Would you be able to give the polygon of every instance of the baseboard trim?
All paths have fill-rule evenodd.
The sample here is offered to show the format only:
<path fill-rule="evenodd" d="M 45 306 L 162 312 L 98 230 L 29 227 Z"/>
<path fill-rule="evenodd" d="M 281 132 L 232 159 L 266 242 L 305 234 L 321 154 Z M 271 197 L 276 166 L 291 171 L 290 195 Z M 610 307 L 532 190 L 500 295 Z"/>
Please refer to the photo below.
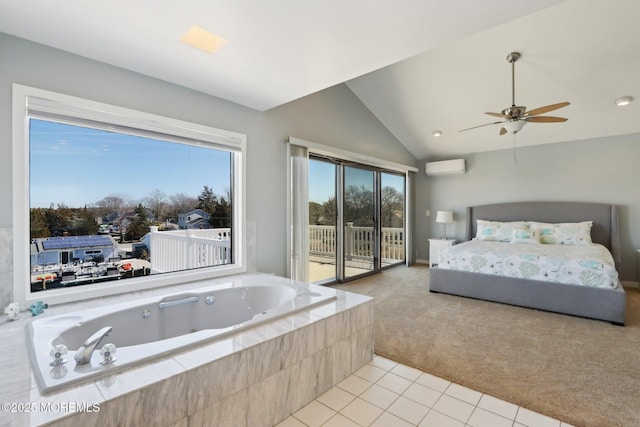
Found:
<path fill-rule="evenodd" d="M 623 287 L 626 288 L 640 289 L 640 282 L 628 281 L 621 281 Z"/>
<path fill-rule="evenodd" d="M 429 260 L 427 259 L 416 259 L 415 262 L 417 264 L 424 264 L 428 265 L 429 264 Z"/>

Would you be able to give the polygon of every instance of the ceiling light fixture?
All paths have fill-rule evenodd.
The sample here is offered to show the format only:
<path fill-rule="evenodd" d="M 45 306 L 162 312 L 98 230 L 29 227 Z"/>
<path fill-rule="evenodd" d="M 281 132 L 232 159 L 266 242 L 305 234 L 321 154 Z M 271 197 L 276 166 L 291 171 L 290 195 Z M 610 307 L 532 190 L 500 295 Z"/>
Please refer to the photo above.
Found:
<path fill-rule="evenodd" d="M 436 131 L 433 131 L 432 135 L 435 137 L 439 137 L 441 136 L 443 132 L 439 130 L 434 130 Z"/>
<path fill-rule="evenodd" d="M 511 120 L 504 123 L 503 128 L 507 130 L 506 131 L 510 133 L 515 134 L 521 130 L 527 122 L 522 120 Z"/>
<path fill-rule="evenodd" d="M 615 100 L 615 104 L 618 106 L 626 106 L 630 104 L 633 100 L 633 97 L 629 96 L 625 96 L 618 98 Z"/>
<path fill-rule="evenodd" d="M 190 46 L 210 54 L 213 53 L 228 43 L 228 41 L 222 37 L 212 33 L 198 26 L 194 25 L 191 29 L 180 38 L 180 41 Z"/>

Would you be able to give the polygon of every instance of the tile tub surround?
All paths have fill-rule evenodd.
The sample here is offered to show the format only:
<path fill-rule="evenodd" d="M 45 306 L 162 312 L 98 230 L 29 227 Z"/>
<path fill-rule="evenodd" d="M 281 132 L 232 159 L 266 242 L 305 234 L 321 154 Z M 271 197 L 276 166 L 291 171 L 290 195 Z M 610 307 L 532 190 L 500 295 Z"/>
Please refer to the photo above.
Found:
<path fill-rule="evenodd" d="M 14 413 L 0 412 L 0 425 L 109 426 L 124 422 L 128 425 L 195 426 L 223 425 L 228 426 L 273 426 L 335 385 L 369 362 L 373 356 L 373 300 L 368 297 L 336 290 L 337 299 L 327 304 L 280 318 L 230 337 L 157 359 L 149 363 L 55 393 L 42 395 L 37 388 L 27 355 L 25 326 L 29 318 L 24 313 L 21 320 L 0 324 L 0 342 L 4 343 L 4 351 L 0 352 L 0 402 L 34 403 L 32 413 Z M 53 307 L 47 310 L 51 315 L 79 310 L 97 304 L 95 300 Z M 136 297 L 187 290 L 196 286 L 191 284 L 136 293 Z M 74 412 L 72 406 L 99 404 L 99 413 Z M 101 303 L 110 304 L 134 297 L 120 295 L 101 299 Z M 74 366 L 71 360 L 66 366 L 71 370 Z M 58 410 L 42 411 L 47 406 Z M 215 279 L 223 284 L 225 278 Z"/>

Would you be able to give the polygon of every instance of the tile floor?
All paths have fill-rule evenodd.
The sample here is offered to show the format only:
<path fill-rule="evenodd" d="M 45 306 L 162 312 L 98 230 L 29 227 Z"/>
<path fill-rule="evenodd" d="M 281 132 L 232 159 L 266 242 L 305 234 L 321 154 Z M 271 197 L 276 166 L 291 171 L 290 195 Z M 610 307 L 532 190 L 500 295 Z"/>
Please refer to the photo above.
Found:
<path fill-rule="evenodd" d="M 357 427 L 361 426 L 382 427 L 402 427 L 407 426 L 436 427 L 572 427 L 570 425 L 493 397 L 376 355 L 373 360 L 355 373 L 277 425 L 277 427 Z"/>

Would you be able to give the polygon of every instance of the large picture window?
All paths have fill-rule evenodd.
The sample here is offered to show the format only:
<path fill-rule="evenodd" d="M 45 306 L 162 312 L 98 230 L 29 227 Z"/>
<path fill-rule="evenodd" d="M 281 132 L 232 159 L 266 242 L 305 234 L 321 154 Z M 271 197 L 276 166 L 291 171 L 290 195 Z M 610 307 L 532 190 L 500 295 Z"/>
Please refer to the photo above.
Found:
<path fill-rule="evenodd" d="M 16 300 L 64 301 L 157 286 L 242 271 L 243 243 L 242 162 L 245 140 L 243 135 L 20 86 L 14 86 L 14 214 L 25 221 L 16 221 L 15 234 Z"/>

